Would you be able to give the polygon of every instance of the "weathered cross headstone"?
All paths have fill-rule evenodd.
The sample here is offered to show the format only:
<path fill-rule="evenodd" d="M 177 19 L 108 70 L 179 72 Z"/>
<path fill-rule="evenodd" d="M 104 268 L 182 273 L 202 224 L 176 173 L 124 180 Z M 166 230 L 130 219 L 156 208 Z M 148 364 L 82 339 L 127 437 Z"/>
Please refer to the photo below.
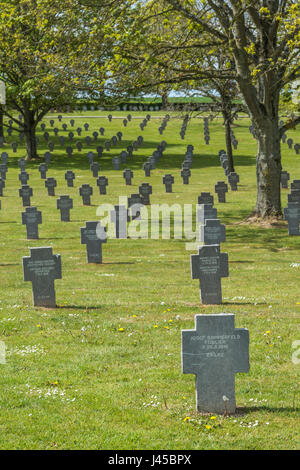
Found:
<path fill-rule="evenodd" d="M 142 183 L 140 187 L 139 185 L 139 193 L 140 193 L 142 197 L 142 201 L 144 205 L 149 205 L 150 203 L 150 194 L 152 194 L 152 186 L 148 183 Z"/>
<path fill-rule="evenodd" d="M 52 156 L 50 152 L 45 152 L 44 157 L 45 162 L 48 166 L 51 160 Z"/>
<path fill-rule="evenodd" d="M 23 265 L 24 281 L 32 281 L 33 299 L 34 306 L 48 307 L 52 308 L 56 307 L 56 300 L 54 282 L 55 279 L 61 279 L 62 275 L 61 268 L 61 259 L 60 255 L 53 255 L 51 247 L 41 247 L 37 248 L 30 248 L 30 256 L 26 257 L 23 257 Z"/>
<path fill-rule="evenodd" d="M 199 224 L 204 225 L 206 220 L 209 219 L 217 219 L 217 209 L 215 208 L 210 204 L 203 204 L 197 206 L 196 219 L 197 224 Z"/>
<path fill-rule="evenodd" d="M 163 183 L 165 186 L 165 191 L 168 193 L 172 193 L 172 187 L 174 183 L 174 177 L 170 174 L 166 174 L 163 178 Z"/>
<path fill-rule="evenodd" d="M 70 195 L 61 195 L 59 199 L 57 199 L 57 207 L 60 211 L 61 221 L 69 222 L 70 220 L 70 211 L 73 207 L 73 200 L 68 196 Z"/>
<path fill-rule="evenodd" d="M 229 173 L 228 177 L 228 181 L 231 187 L 232 192 L 233 191 L 237 191 L 238 189 L 237 184 L 239 181 L 239 177 L 237 173 L 235 172 L 231 172 L 233 173 Z"/>
<path fill-rule="evenodd" d="M 8 170 L 7 164 L 3 163 L 1 164 L 0 165 L 0 174 L 2 179 L 5 180 L 6 180 L 6 174 Z"/>
<path fill-rule="evenodd" d="M 213 205 L 214 203 L 214 196 L 207 192 L 202 192 L 200 196 L 198 196 L 198 204 L 209 204 Z"/>
<path fill-rule="evenodd" d="M 221 181 L 215 185 L 215 193 L 217 194 L 219 203 L 225 203 L 226 201 L 226 192 L 228 192 L 228 186 L 225 182 Z"/>
<path fill-rule="evenodd" d="M 221 314 L 195 315 L 195 330 L 182 330 L 182 372 L 186 374 L 196 374 L 196 404 L 198 412 L 222 414 L 226 415 L 235 413 L 236 409 L 235 388 L 235 373 L 249 373 L 249 330 L 242 328 L 235 328 L 234 321 L 236 317 L 232 314 Z"/>
<path fill-rule="evenodd" d="M 22 186 L 23 185 L 27 185 L 27 183 L 29 179 L 29 174 L 25 171 L 21 171 L 23 172 L 19 173 L 19 180 Z"/>
<path fill-rule="evenodd" d="M 72 170 L 67 170 L 65 174 L 65 179 L 67 182 L 67 186 L 69 187 L 73 187 L 74 185 L 75 174 L 74 173 Z"/>
<path fill-rule="evenodd" d="M 22 186 L 19 190 L 19 196 L 22 197 L 23 206 L 26 207 L 26 206 L 30 206 L 30 198 L 32 197 L 33 193 L 33 191 L 31 187 L 27 185 L 22 185 Z"/>
<path fill-rule="evenodd" d="M 115 170 L 119 170 L 120 168 L 120 158 L 117 156 L 116 156 L 112 158 L 112 162 L 114 169 Z"/>
<path fill-rule="evenodd" d="M 99 192 L 101 195 L 105 195 L 106 193 L 106 186 L 108 186 L 108 179 L 104 176 L 99 176 L 97 179 L 97 185 L 99 188 Z"/>
<path fill-rule="evenodd" d="M 0 195 L 2 198 L 3 194 L 3 188 L 5 188 L 5 181 L 4 179 L 0 177 Z"/>
<path fill-rule="evenodd" d="M 18 161 L 18 165 L 21 171 L 25 171 L 26 167 L 26 162 L 24 158 L 20 158 Z"/>
<path fill-rule="evenodd" d="M 189 184 L 189 179 L 191 175 L 191 172 L 189 168 L 183 168 L 181 171 L 181 175 L 183 182 L 183 184 Z"/>
<path fill-rule="evenodd" d="M 98 162 L 93 162 L 90 166 L 91 172 L 92 170 L 93 177 L 98 177 L 98 174 L 100 170 L 100 166 Z"/>
<path fill-rule="evenodd" d="M 191 255 L 191 273 L 192 279 L 200 279 L 200 293 L 202 304 L 221 304 L 222 302 L 221 277 L 229 277 L 228 264 L 228 253 L 220 253 L 220 245 L 206 245 L 199 248 L 199 251 L 197 255 Z"/>
<path fill-rule="evenodd" d="M 288 230 L 289 236 L 298 236 L 300 235 L 299 231 L 300 211 L 300 206 L 299 202 L 289 202 L 287 208 L 284 208 L 284 219 L 288 221 Z"/>
<path fill-rule="evenodd" d="M 46 175 L 48 170 L 48 167 L 46 163 L 41 163 L 38 168 L 38 169 L 40 173 L 41 179 L 46 179 Z"/>
<path fill-rule="evenodd" d="M 123 178 L 125 179 L 126 185 L 131 185 L 132 180 L 133 176 L 133 173 L 131 169 L 125 169 L 123 173 Z"/>
<path fill-rule="evenodd" d="M 82 198 L 83 204 L 86 205 L 91 205 L 91 198 L 90 198 L 93 193 L 93 188 L 88 184 L 83 184 L 79 189 L 79 193 Z"/>
<path fill-rule="evenodd" d="M 290 174 L 286 171 L 281 171 L 281 187 L 284 189 L 288 189 L 288 182 L 290 178 Z"/>
<path fill-rule="evenodd" d="M 122 151 L 120 154 L 120 158 L 122 163 L 125 164 L 127 160 L 128 155 L 126 151 Z"/>
<path fill-rule="evenodd" d="M 38 224 L 42 224 L 42 215 L 40 211 L 38 211 L 36 207 L 26 207 L 26 211 L 22 213 L 22 224 L 27 226 L 26 227 L 27 235 L 27 239 L 38 239 Z"/>
<path fill-rule="evenodd" d="M 145 173 L 145 177 L 150 177 L 151 175 L 151 163 L 148 161 L 143 164 L 143 168 Z"/>
<path fill-rule="evenodd" d="M 130 198 L 129 196 L 128 199 L 128 211 L 132 220 L 134 220 L 140 218 L 140 210 L 139 210 L 143 205 L 142 198 L 140 194 L 131 194 Z"/>
<path fill-rule="evenodd" d="M 81 228 L 81 244 L 86 244 L 87 255 L 88 263 L 102 263 L 102 243 L 106 243 L 107 239 L 106 228 L 101 226 L 100 222 L 96 221 L 90 221 L 86 222 L 86 226 Z"/>
<path fill-rule="evenodd" d="M 55 196 L 55 187 L 57 186 L 57 182 L 54 177 L 50 177 L 45 180 L 45 187 L 46 187 L 48 191 L 48 195 L 51 196 Z"/>
<path fill-rule="evenodd" d="M 2 152 L 1 157 L 3 164 L 7 165 L 8 160 L 8 156 L 7 152 Z"/>
<path fill-rule="evenodd" d="M 221 224 L 219 219 L 206 219 L 204 225 L 199 225 L 199 241 L 204 243 L 206 245 L 220 245 L 220 243 L 226 241 L 226 230 L 225 225 Z"/>

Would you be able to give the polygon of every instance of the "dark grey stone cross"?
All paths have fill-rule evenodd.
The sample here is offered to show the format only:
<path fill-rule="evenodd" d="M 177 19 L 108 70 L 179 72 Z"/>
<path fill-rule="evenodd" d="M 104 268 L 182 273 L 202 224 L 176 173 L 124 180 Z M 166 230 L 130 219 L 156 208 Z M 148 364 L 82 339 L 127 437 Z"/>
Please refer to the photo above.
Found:
<path fill-rule="evenodd" d="M 236 410 L 235 387 L 235 373 L 248 373 L 250 368 L 249 359 L 249 330 L 242 328 L 235 328 L 234 321 L 234 314 L 217 314 L 195 315 L 195 330 L 182 330 L 182 370 L 184 374 L 196 374 L 196 395 L 197 411 L 221 414 L 233 414 Z"/>
<path fill-rule="evenodd" d="M 54 283 L 54 279 L 61 279 L 62 275 L 61 270 L 61 259 L 60 255 L 53 255 L 51 247 L 40 247 L 38 248 L 30 248 L 31 255 L 27 257 L 23 257 L 23 265 L 24 281 L 31 281 L 32 283 L 34 306 L 52 307 L 52 308 L 56 307 L 56 303 Z"/>
<path fill-rule="evenodd" d="M 220 245 L 206 245 L 199 248 L 198 254 L 195 255 L 191 255 L 191 273 L 192 279 L 200 279 L 200 290 L 201 300 L 203 304 L 221 304 L 222 302 L 221 277 L 229 277 L 228 264 L 228 253 L 220 253 Z"/>
<path fill-rule="evenodd" d="M 88 263 L 102 263 L 102 243 L 106 243 L 107 239 L 106 228 L 101 226 L 100 222 L 94 221 L 86 222 L 86 226 L 81 228 L 81 244 L 86 244 L 87 255 Z"/>

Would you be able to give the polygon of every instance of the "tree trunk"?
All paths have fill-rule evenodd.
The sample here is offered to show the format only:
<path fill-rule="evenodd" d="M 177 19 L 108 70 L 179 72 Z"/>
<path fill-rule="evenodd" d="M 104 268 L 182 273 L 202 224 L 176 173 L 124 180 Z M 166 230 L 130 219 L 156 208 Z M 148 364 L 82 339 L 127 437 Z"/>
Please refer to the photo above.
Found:
<path fill-rule="evenodd" d="M 161 95 L 162 101 L 162 110 L 167 110 L 168 106 L 169 106 L 168 99 L 168 94 L 167 92 L 163 92 Z"/>
<path fill-rule="evenodd" d="M 29 160 L 33 159 L 38 157 L 37 153 L 36 134 L 36 124 L 34 116 L 34 111 L 29 110 L 24 113 L 24 130 L 27 154 L 26 159 Z"/>
<path fill-rule="evenodd" d="M 225 130 L 226 149 L 227 153 L 228 161 L 228 168 L 230 172 L 234 172 L 235 171 L 234 167 L 233 156 L 232 146 L 231 129 L 231 117 L 230 115 L 229 117 L 227 112 L 223 110 L 222 112 L 224 120 Z"/>
<path fill-rule="evenodd" d="M 264 124 L 257 128 L 256 127 L 258 146 L 258 151 L 256 167 L 257 183 L 257 199 L 255 213 L 259 217 L 263 218 L 272 217 L 278 217 L 282 215 L 280 182 L 282 166 L 281 165 L 281 149 L 279 128 L 277 119 L 267 119 L 266 117 Z"/>

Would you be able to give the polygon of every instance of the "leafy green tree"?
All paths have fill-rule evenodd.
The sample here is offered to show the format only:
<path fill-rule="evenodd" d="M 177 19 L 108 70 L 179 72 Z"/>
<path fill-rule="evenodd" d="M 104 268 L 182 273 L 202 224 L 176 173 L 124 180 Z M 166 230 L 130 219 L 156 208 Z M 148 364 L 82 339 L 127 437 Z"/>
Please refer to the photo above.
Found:
<path fill-rule="evenodd" d="M 96 12 L 87 8 L 84 2 L 76 0 L 1 0 L 0 5 L 0 74 L 0 78 L 5 82 L 7 90 L 7 104 L 3 108 L 4 114 L 12 120 L 16 129 L 24 132 L 28 159 L 37 158 L 36 135 L 36 127 L 51 108 L 64 106 L 73 103 L 75 99 L 83 93 L 100 95 L 106 75 L 105 62 L 112 49 L 111 40 L 107 32 L 111 24 L 112 6 L 116 2 L 112 1 L 99 4 Z M 102 41 L 97 63 L 93 59 L 94 50 L 93 27 L 98 23 L 98 39 Z"/>
<path fill-rule="evenodd" d="M 127 50 L 123 43 L 118 54 L 128 60 L 136 60 L 140 67 L 161 66 L 172 70 L 175 81 L 210 79 L 232 80 L 236 81 L 256 130 L 258 146 L 257 159 L 257 199 L 253 215 L 260 218 L 277 217 L 282 215 L 280 194 L 281 158 L 281 137 L 289 129 L 300 123 L 300 117 L 288 120 L 281 128 L 279 124 L 279 102 L 281 92 L 287 84 L 292 83 L 300 76 L 299 56 L 300 52 L 300 1 L 287 0 L 151 0 L 135 2 L 131 9 L 131 34 L 127 31 L 125 39 Z M 219 50 L 225 51 L 229 59 L 217 70 L 206 61 L 206 57 L 212 56 Z M 165 26 L 165 31 L 160 34 L 152 35 L 150 30 L 159 17 Z"/>

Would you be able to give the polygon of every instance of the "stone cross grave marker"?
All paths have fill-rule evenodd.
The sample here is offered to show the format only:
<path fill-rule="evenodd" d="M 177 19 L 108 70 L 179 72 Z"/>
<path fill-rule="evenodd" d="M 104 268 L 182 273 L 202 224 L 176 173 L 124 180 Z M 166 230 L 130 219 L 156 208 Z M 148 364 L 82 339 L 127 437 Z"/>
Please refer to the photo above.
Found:
<path fill-rule="evenodd" d="M 7 166 L 8 165 L 3 163 L 1 164 L 0 165 L 0 174 L 2 179 L 5 180 L 6 180 L 6 174 L 8 170 Z"/>
<path fill-rule="evenodd" d="M 21 171 L 25 171 L 26 167 L 26 162 L 24 158 L 20 158 L 18 161 L 18 165 Z"/>
<path fill-rule="evenodd" d="M 55 196 L 55 188 L 57 185 L 57 183 L 55 179 L 56 178 L 50 177 L 45 180 L 45 187 L 46 187 L 48 191 L 48 195 L 51 196 Z"/>
<path fill-rule="evenodd" d="M 131 169 L 125 169 L 123 173 L 123 177 L 125 180 L 126 185 L 131 185 L 132 183 L 133 173 Z"/>
<path fill-rule="evenodd" d="M 3 188 L 5 188 L 5 181 L 4 179 L 0 177 L 0 195 L 2 198 L 3 194 Z"/>
<path fill-rule="evenodd" d="M 215 186 L 215 193 L 217 194 L 219 203 L 225 203 L 226 201 L 226 192 L 228 192 L 228 186 L 225 182 L 221 181 L 222 182 L 218 182 Z"/>
<path fill-rule="evenodd" d="M 239 175 L 235 172 L 231 172 L 233 173 L 229 173 L 228 177 L 228 181 L 231 187 L 232 192 L 233 191 L 237 191 L 238 189 L 237 184 L 239 181 Z"/>
<path fill-rule="evenodd" d="M 284 208 L 284 219 L 288 221 L 288 230 L 289 236 L 299 236 L 299 232 L 300 210 L 300 206 L 299 202 L 288 202 L 288 204 L 287 208 Z"/>
<path fill-rule="evenodd" d="M 88 184 L 83 184 L 79 189 L 79 193 L 82 198 L 83 204 L 84 205 L 91 205 L 91 199 L 90 197 L 93 193 L 93 188 Z"/>
<path fill-rule="evenodd" d="M 288 189 L 288 182 L 290 178 L 290 174 L 286 171 L 282 171 L 281 174 L 281 187 L 284 189 Z"/>
<path fill-rule="evenodd" d="M 27 185 L 27 183 L 29 179 L 29 174 L 25 171 L 21 171 L 23 172 L 19 173 L 19 180 L 22 186 L 23 185 Z"/>
<path fill-rule="evenodd" d="M 103 148 L 102 146 L 98 146 L 96 147 L 97 153 L 99 158 L 101 158 L 103 153 Z"/>
<path fill-rule="evenodd" d="M 198 205 L 196 209 L 196 223 L 198 224 L 205 225 L 205 221 L 208 219 L 217 219 L 217 209 L 215 208 L 210 204 L 201 204 L 203 205 Z"/>
<path fill-rule="evenodd" d="M 166 193 L 172 193 L 172 187 L 174 183 L 174 177 L 170 174 L 166 174 L 163 178 L 163 184 L 165 185 L 165 189 Z"/>
<path fill-rule="evenodd" d="M 248 373 L 250 368 L 249 359 L 249 330 L 242 328 L 235 328 L 235 314 L 220 313 L 220 314 L 195 315 L 195 330 L 182 330 L 182 373 L 187 374 L 196 374 L 196 404 L 198 412 L 222 414 L 234 414 L 236 410 L 235 385 L 235 373 Z"/>
<path fill-rule="evenodd" d="M 92 172 L 93 177 L 97 178 L 98 176 L 98 174 L 100 170 L 100 166 L 98 162 L 93 162 L 90 166 L 90 168 Z"/>
<path fill-rule="evenodd" d="M 8 160 L 8 156 L 7 152 L 2 152 L 1 157 L 3 164 L 7 165 Z"/>
<path fill-rule="evenodd" d="M 140 211 L 139 209 L 143 206 L 141 194 L 131 194 L 131 195 L 128 199 L 128 209 L 130 216 L 132 220 L 139 219 L 140 219 Z"/>
<path fill-rule="evenodd" d="M 30 256 L 23 257 L 23 265 L 24 281 L 32 281 L 33 299 L 34 306 L 39 306 L 52 308 L 56 307 L 56 298 L 55 294 L 54 279 L 62 279 L 61 264 L 61 255 L 53 255 L 51 247 L 40 247 L 36 248 L 30 248 Z"/>
<path fill-rule="evenodd" d="M 122 164 L 125 164 L 127 160 L 128 155 L 126 151 L 123 150 L 120 154 L 120 157 Z"/>
<path fill-rule="evenodd" d="M 105 195 L 106 193 L 106 188 L 108 185 L 108 179 L 104 176 L 99 176 L 97 179 L 97 185 L 99 188 L 99 192 L 101 195 Z"/>
<path fill-rule="evenodd" d="M 191 172 L 189 168 L 183 168 L 181 171 L 181 175 L 183 182 L 183 184 L 189 184 L 189 179 L 191 175 Z"/>
<path fill-rule="evenodd" d="M 48 170 L 48 167 L 46 163 L 41 163 L 38 168 L 38 169 L 40 173 L 41 179 L 46 179 L 46 175 Z"/>
<path fill-rule="evenodd" d="M 45 162 L 48 166 L 51 161 L 52 156 L 50 152 L 45 152 L 44 157 Z"/>
<path fill-rule="evenodd" d="M 152 194 L 152 186 L 148 183 L 142 183 L 140 187 L 139 185 L 139 193 L 140 193 L 142 197 L 142 201 L 144 205 L 149 205 L 150 203 L 150 194 Z"/>
<path fill-rule="evenodd" d="M 143 164 L 143 168 L 145 175 L 145 177 L 150 177 L 151 175 L 151 163 L 148 161 Z"/>
<path fill-rule="evenodd" d="M 61 221 L 68 222 L 70 221 L 70 211 L 73 207 L 73 201 L 70 197 L 69 195 L 61 195 L 59 199 L 57 199 L 57 207 L 60 211 L 60 213 Z"/>
<path fill-rule="evenodd" d="M 86 244 L 87 256 L 88 263 L 102 263 L 102 243 L 106 243 L 107 239 L 106 228 L 101 226 L 100 222 L 96 221 L 90 221 L 86 222 L 86 226 L 81 228 L 81 244 Z"/>
<path fill-rule="evenodd" d="M 200 293 L 202 304 L 221 304 L 222 302 L 221 277 L 229 277 L 228 264 L 228 253 L 220 253 L 220 245 L 206 245 L 199 248 L 198 254 L 194 255 L 191 255 L 191 273 L 192 279 L 200 279 Z"/>
<path fill-rule="evenodd" d="M 67 182 L 67 186 L 69 187 L 73 187 L 74 185 L 75 175 L 73 171 L 71 170 L 67 170 L 65 174 L 65 179 Z"/>
<path fill-rule="evenodd" d="M 214 196 L 207 192 L 202 192 L 200 196 L 198 196 L 198 203 L 199 205 L 204 204 L 209 204 L 213 205 L 214 203 Z"/>
<path fill-rule="evenodd" d="M 199 241 L 207 245 L 220 245 L 220 243 L 226 241 L 226 229 L 224 224 L 221 224 L 219 219 L 206 219 L 204 225 L 199 225 Z"/>
<path fill-rule="evenodd" d="M 112 158 L 112 163 L 115 171 L 116 170 L 120 170 L 120 158 L 117 156 L 116 156 Z"/>
<path fill-rule="evenodd" d="M 121 205 L 117 205 L 113 207 L 115 208 L 114 209 L 110 214 L 111 222 L 114 223 L 115 227 L 115 237 L 118 239 L 127 239 L 127 230 L 128 212 L 125 206 Z"/>
<path fill-rule="evenodd" d="M 36 207 L 26 207 L 25 212 L 22 213 L 22 224 L 27 226 L 26 227 L 27 235 L 27 239 L 38 239 L 38 224 L 42 224 L 42 215 L 40 211 L 38 211 Z"/>
<path fill-rule="evenodd" d="M 75 145 L 79 153 L 80 151 L 81 153 L 83 146 L 83 145 L 81 141 L 77 141 Z"/>
<path fill-rule="evenodd" d="M 33 193 L 33 191 L 31 187 L 27 185 L 22 185 L 22 186 L 19 190 L 19 195 L 22 199 L 23 207 L 30 206 L 30 198 L 32 197 Z"/>

